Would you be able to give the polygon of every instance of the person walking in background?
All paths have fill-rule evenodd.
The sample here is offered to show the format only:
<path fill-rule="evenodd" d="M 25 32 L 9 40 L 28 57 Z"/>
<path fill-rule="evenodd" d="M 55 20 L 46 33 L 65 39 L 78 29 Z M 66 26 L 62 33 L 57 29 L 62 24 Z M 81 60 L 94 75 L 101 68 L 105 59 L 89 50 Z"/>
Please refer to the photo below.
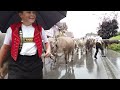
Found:
<path fill-rule="evenodd" d="M 102 38 L 100 36 L 96 36 L 95 40 L 96 42 L 96 51 L 94 57 L 96 59 L 97 59 L 97 55 L 99 51 L 100 48 L 102 56 L 102 57 L 106 57 L 104 53 L 104 49 L 102 44 L 103 42 Z"/>

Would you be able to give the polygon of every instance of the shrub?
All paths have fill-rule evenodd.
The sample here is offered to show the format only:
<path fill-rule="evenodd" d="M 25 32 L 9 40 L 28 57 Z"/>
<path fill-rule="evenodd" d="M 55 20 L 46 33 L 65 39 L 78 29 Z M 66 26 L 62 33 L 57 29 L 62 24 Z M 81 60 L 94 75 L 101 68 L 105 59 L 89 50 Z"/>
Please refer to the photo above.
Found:
<path fill-rule="evenodd" d="M 120 44 L 112 44 L 108 46 L 109 49 L 120 52 Z"/>

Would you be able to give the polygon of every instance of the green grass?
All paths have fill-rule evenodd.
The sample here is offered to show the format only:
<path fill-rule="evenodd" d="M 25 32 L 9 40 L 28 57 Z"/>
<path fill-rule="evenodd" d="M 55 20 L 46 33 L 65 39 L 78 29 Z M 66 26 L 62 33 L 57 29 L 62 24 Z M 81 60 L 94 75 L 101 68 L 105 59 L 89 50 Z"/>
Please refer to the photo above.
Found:
<path fill-rule="evenodd" d="M 120 44 L 111 44 L 111 46 L 110 44 L 108 48 L 115 51 L 120 52 Z M 110 38 L 110 40 L 120 40 L 120 35 Z"/>
<path fill-rule="evenodd" d="M 110 40 L 120 40 L 120 35 L 110 38 Z"/>
<path fill-rule="evenodd" d="M 110 44 L 108 48 L 113 50 L 116 51 L 120 52 L 120 44 L 111 44 L 111 46 Z"/>

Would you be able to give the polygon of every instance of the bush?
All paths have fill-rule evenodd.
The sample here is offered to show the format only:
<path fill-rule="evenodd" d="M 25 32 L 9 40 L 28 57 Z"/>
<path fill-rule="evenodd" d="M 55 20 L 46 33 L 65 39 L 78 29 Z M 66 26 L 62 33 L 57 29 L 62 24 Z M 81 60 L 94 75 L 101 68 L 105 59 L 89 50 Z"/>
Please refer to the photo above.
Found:
<path fill-rule="evenodd" d="M 120 44 L 112 44 L 108 46 L 108 48 L 115 51 L 120 52 Z"/>
<path fill-rule="evenodd" d="M 120 32 L 118 32 L 117 35 L 120 35 Z"/>

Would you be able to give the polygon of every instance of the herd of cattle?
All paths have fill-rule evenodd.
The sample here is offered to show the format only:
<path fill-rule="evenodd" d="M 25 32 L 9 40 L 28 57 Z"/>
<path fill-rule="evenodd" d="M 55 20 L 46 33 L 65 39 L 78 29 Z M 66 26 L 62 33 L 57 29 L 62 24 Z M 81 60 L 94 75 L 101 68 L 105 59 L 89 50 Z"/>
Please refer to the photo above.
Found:
<path fill-rule="evenodd" d="M 92 48 L 95 48 L 95 40 L 93 39 L 81 38 L 77 39 L 65 36 L 58 36 L 60 37 L 52 38 L 48 38 L 49 40 L 50 45 L 51 49 L 51 54 L 50 58 L 54 60 L 54 64 L 56 61 L 57 60 L 59 59 L 57 58 L 63 55 L 64 55 L 64 58 L 66 65 L 68 61 L 70 56 L 71 56 L 71 61 L 73 61 L 73 57 L 75 53 L 75 51 L 78 55 L 80 51 L 82 56 L 84 52 L 85 53 L 87 54 L 88 52 L 92 53 Z M 10 58 L 10 52 L 8 52 L 8 56 L 6 56 L 6 59 L 3 65 L 3 68 L 1 70 L 2 74 L 1 72 L 0 78 L 5 78 L 3 77 L 7 74 L 8 66 L 8 62 Z M 109 45 L 107 44 L 118 43 L 120 42 L 115 40 L 114 41 L 106 40 L 102 40 L 104 41 L 103 46 L 104 44 L 105 48 Z M 5 34 L 6 33 L 0 33 L 0 49 L 2 45 L 4 40 Z"/>

